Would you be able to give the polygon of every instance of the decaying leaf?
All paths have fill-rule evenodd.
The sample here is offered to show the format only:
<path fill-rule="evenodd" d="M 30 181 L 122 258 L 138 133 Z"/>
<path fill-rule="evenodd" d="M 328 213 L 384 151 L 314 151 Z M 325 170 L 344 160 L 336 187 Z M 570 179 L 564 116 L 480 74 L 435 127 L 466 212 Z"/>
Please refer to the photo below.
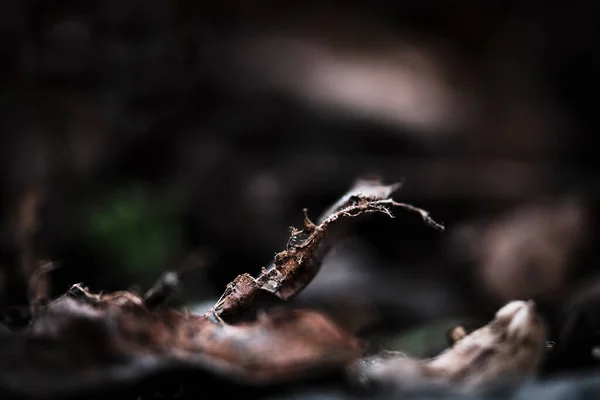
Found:
<path fill-rule="evenodd" d="M 545 351 L 546 331 L 536 313 L 533 302 L 513 301 L 501 308 L 489 324 L 463 337 L 458 337 L 453 346 L 436 357 L 430 359 L 420 360 L 404 356 L 387 357 L 379 356 L 362 359 L 350 368 L 350 375 L 361 383 L 387 385 L 409 388 L 431 384 L 438 385 L 447 385 L 464 390 L 476 390 L 507 381 L 518 382 L 536 373 Z"/>
<path fill-rule="evenodd" d="M 285 300 L 294 297 L 306 287 L 318 272 L 324 256 L 344 232 L 344 223 L 365 214 L 380 213 L 393 217 L 390 208 L 401 207 L 419 214 L 427 224 L 437 229 L 443 230 L 443 226 L 434 221 L 427 212 L 411 205 L 394 201 L 390 196 L 399 188 L 400 184 L 384 185 L 377 180 L 358 180 L 354 186 L 331 207 L 318 221 L 318 225 L 310 220 L 305 210 L 304 226 L 302 230 L 293 229 L 285 250 L 276 254 L 274 262 L 269 268 L 264 268 L 259 276 L 255 278 L 248 274 L 242 274 L 229 284 L 218 302 L 207 314 L 217 314 L 226 313 L 248 305 L 259 290 L 266 290 Z"/>
<path fill-rule="evenodd" d="M 156 372 L 181 367 L 210 373 L 245 385 L 267 385 L 300 379 L 333 370 L 341 370 L 359 359 L 365 350 L 362 342 L 320 313 L 308 310 L 274 307 L 253 320 L 231 324 L 224 321 L 219 314 L 248 305 L 258 290 L 266 290 L 285 300 L 295 296 L 312 280 L 319 268 L 324 254 L 344 231 L 343 223 L 362 215 L 379 212 L 393 217 L 389 208 L 397 206 L 419 213 L 427 223 L 439 229 L 444 227 L 432 221 L 427 212 L 406 204 L 396 202 L 389 197 L 399 185 L 384 186 L 377 181 L 364 181 L 359 182 L 344 196 L 315 224 L 306 216 L 303 230 L 293 230 L 285 250 L 277 254 L 272 268 L 264 270 L 257 279 L 245 273 L 234 280 L 214 309 L 202 316 L 165 307 L 164 303 L 180 282 L 178 273 L 168 273 L 143 296 L 127 291 L 99 294 L 92 293 L 79 284 L 73 285 L 67 293 L 52 301 L 40 301 L 30 308 L 31 320 L 25 332 L 4 332 L 0 344 L 0 386 L 21 394 L 53 397 L 99 386 L 135 380 Z"/>
<path fill-rule="evenodd" d="M 274 309 L 259 316 L 257 320 L 233 326 L 218 319 L 192 315 L 169 308 L 149 309 L 142 298 L 127 292 L 92 294 L 80 285 L 74 285 L 69 292 L 41 309 L 33 318 L 27 335 L 7 334 L 0 344 L 2 359 L 12 363 L 0 362 L 0 384 L 13 391 L 33 395 L 55 395 L 107 384 L 137 379 L 152 373 L 171 368 L 187 367 L 219 375 L 243 384 L 258 385 L 277 383 L 342 367 L 357 359 L 363 352 L 362 342 L 340 328 L 325 316 L 311 310 Z"/>

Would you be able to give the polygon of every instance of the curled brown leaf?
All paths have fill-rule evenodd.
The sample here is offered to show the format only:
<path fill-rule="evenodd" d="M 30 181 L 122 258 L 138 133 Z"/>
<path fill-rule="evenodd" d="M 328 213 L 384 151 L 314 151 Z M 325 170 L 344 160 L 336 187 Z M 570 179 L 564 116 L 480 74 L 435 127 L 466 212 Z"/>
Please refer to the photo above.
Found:
<path fill-rule="evenodd" d="M 217 303 L 207 314 L 216 314 L 227 313 L 248 305 L 259 290 L 266 290 L 285 300 L 292 298 L 301 292 L 311 281 L 319 271 L 324 255 L 339 239 L 347 228 L 343 224 L 361 216 L 376 213 L 381 213 L 393 218 L 391 207 L 399 207 L 419 214 L 428 225 L 443 231 L 443 226 L 434 221 L 426 211 L 411 205 L 394 201 L 391 196 L 400 186 L 400 184 L 384 185 L 378 180 L 363 180 L 356 181 L 354 186 L 321 216 L 318 225 L 311 221 L 305 209 L 304 227 L 300 230 L 293 228 L 285 250 L 276 254 L 273 265 L 262 270 L 257 279 L 248 274 L 241 275 L 230 283 Z"/>

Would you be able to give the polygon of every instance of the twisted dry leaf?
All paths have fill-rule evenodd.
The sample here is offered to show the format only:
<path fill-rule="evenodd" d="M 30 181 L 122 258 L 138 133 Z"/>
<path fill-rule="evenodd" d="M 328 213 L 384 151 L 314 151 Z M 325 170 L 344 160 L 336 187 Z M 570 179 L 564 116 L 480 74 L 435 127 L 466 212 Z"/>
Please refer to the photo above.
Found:
<path fill-rule="evenodd" d="M 487 325 L 463 337 L 458 337 L 452 347 L 433 359 L 419 360 L 404 356 L 367 358 L 361 360 L 350 368 L 350 376 L 364 384 L 376 384 L 396 386 L 405 388 L 428 384 L 447 385 L 463 390 L 477 390 L 506 381 L 517 382 L 533 375 L 537 370 L 544 354 L 546 334 L 545 329 L 537 315 L 533 302 L 513 301 L 506 305 L 497 312 L 495 318 Z"/>
<path fill-rule="evenodd" d="M 433 220 L 426 211 L 408 204 L 396 202 L 389 197 L 399 188 L 401 184 L 383 185 L 379 180 L 358 180 L 353 187 L 332 206 L 318 221 L 318 225 L 310 220 L 305 210 L 304 226 L 302 230 L 293 229 L 285 250 L 276 254 L 274 262 L 269 268 L 264 268 L 259 276 L 255 278 L 248 274 L 242 274 L 229 284 L 219 300 L 206 315 L 217 315 L 234 311 L 249 304 L 259 290 L 266 290 L 285 300 L 289 299 L 297 295 L 306 287 L 319 271 L 323 258 L 327 252 L 339 239 L 348 228 L 344 224 L 360 216 L 376 213 L 381 213 L 393 218 L 391 207 L 400 207 L 419 214 L 428 225 L 440 230 L 445 228 Z"/>

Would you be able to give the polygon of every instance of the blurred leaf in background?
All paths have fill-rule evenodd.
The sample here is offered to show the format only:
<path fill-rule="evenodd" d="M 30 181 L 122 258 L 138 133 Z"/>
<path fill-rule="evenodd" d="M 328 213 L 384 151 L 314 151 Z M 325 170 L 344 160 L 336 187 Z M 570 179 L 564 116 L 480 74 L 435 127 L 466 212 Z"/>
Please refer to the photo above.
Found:
<path fill-rule="evenodd" d="M 179 208 L 175 199 L 166 194 L 151 192 L 137 185 L 131 185 L 108 193 L 101 203 L 93 205 L 90 216 L 89 233 L 95 247 L 103 249 L 111 254 L 115 261 L 139 282 L 151 282 L 168 266 L 181 250 L 181 235 L 179 213 Z"/>

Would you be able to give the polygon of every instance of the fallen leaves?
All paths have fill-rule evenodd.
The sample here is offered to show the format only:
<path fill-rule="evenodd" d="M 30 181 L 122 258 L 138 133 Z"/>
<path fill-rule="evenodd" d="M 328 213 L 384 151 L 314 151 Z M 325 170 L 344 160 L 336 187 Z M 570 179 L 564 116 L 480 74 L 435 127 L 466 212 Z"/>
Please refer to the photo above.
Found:
<path fill-rule="evenodd" d="M 141 299 L 125 292 L 100 295 L 91 294 L 79 286 L 50 304 L 31 323 L 29 332 L 24 335 L 10 334 L 3 338 L 1 349 L 0 384 L 15 392 L 33 396 L 59 395 L 65 393 L 139 379 L 154 372 L 179 367 L 187 367 L 250 385 L 273 384 L 317 374 L 340 367 L 358 358 L 363 352 L 362 343 L 321 314 L 308 310 L 274 309 L 253 321 L 234 326 L 204 317 L 191 315 L 171 309 L 152 311 L 146 308 Z"/>
<path fill-rule="evenodd" d="M 239 275 L 227 288 L 221 299 L 212 310 L 202 316 L 164 306 L 165 301 L 176 288 L 179 281 L 178 273 L 168 273 L 142 297 L 127 291 L 95 294 L 80 284 L 73 285 L 68 292 L 56 299 L 39 302 L 30 308 L 31 320 L 26 330 L 0 333 L 0 385 L 14 393 L 43 397 L 54 397 L 108 384 L 123 383 L 136 380 L 155 372 L 183 367 L 219 376 L 246 385 L 270 385 L 342 369 L 362 356 L 365 347 L 363 342 L 340 327 L 326 316 L 316 311 L 280 307 L 261 312 L 253 319 L 235 323 L 224 322 L 220 314 L 234 312 L 249 304 L 259 290 L 267 290 L 283 300 L 291 299 L 309 283 L 319 270 L 322 257 L 345 229 L 344 225 L 363 215 L 380 213 L 393 217 L 390 208 L 400 207 L 419 213 L 429 225 L 442 229 L 426 212 L 410 205 L 396 202 L 389 197 L 399 185 L 385 186 L 376 181 L 360 181 L 315 224 L 306 215 L 303 230 L 293 230 L 285 250 L 276 255 L 273 266 L 254 278 L 248 274 Z"/>
<path fill-rule="evenodd" d="M 0 332 L 0 385 L 14 393 L 40 397 L 55 397 L 105 385 L 132 382 L 159 372 L 182 368 L 248 386 L 263 387 L 315 376 L 334 371 L 347 371 L 351 380 L 402 388 L 430 384 L 450 385 L 465 390 L 478 390 L 507 380 L 518 381 L 536 373 L 543 356 L 546 332 L 538 317 L 532 302 L 512 301 L 499 310 L 489 324 L 470 333 L 459 327 L 449 332 L 449 349 L 434 358 L 422 360 L 392 353 L 363 358 L 367 344 L 342 328 L 325 315 L 313 310 L 279 306 L 263 310 L 243 319 L 229 318 L 251 304 L 260 291 L 271 293 L 277 301 L 292 299 L 308 285 L 318 272 L 326 253 L 344 237 L 359 217 L 377 213 L 393 217 L 391 210 L 395 207 L 418 213 L 427 224 L 437 229 L 444 229 L 423 210 L 391 199 L 392 194 L 400 185 L 382 185 L 379 181 L 360 180 L 315 222 L 310 220 L 305 209 L 304 227 L 300 230 L 293 228 L 285 249 L 276 254 L 273 263 L 255 278 L 245 272 L 231 282 L 213 308 L 201 316 L 168 307 L 164 304 L 180 283 L 179 272 L 167 272 L 144 296 L 132 292 L 94 293 L 77 283 L 63 295 L 53 300 L 38 296 L 30 307 L 31 319 L 27 328 L 21 331 L 6 329 Z M 52 268 L 49 264 L 37 271 L 42 274 Z"/>
<path fill-rule="evenodd" d="M 519 381 L 535 373 L 544 353 L 546 333 L 531 302 L 513 301 L 501 308 L 489 324 L 470 333 L 459 327 L 450 332 L 450 348 L 435 358 L 421 360 L 394 353 L 362 358 L 367 344 L 346 331 L 321 312 L 278 305 L 244 319 L 229 318 L 251 304 L 260 291 L 269 292 L 279 300 L 290 300 L 302 291 L 318 273 L 325 255 L 349 230 L 359 217 L 377 213 L 392 217 L 393 206 L 418 213 L 427 224 L 437 229 L 444 229 L 423 210 L 391 199 L 392 194 L 400 185 L 382 185 L 379 181 L 360 180 L 315 222 L 310 220 L 305 209 L 304 227 L 300 230 L 293 228 L 285 249 L 276 254 L 273 263 L 255 278 L 245 272 L 231 282 L 213 308 L 201 316 L 168 307 L 164 304 L 180 283 L 179 272 L 168 272 L 142 296 L 130 291 L 94 294 L 80 284 L 75 284 L 63 295 L 53 300 L 33 297 L 30 323 L 24 331 L 6 330 L 0 333 L 0 385 L 15 393 L 41 397 L 54 397 L 104 385 L 131 382 L 161 371 L 183 368 L 248 386 L 268 386 L 319 375 L 331 371 L 349 371 L 351 380 L 402 387 L 429 384 L 451 385 L 466 390 L 477 390 L 506 380 Z M 37 271 L 42 274 L 52 268 L 49 264 Z"/>

